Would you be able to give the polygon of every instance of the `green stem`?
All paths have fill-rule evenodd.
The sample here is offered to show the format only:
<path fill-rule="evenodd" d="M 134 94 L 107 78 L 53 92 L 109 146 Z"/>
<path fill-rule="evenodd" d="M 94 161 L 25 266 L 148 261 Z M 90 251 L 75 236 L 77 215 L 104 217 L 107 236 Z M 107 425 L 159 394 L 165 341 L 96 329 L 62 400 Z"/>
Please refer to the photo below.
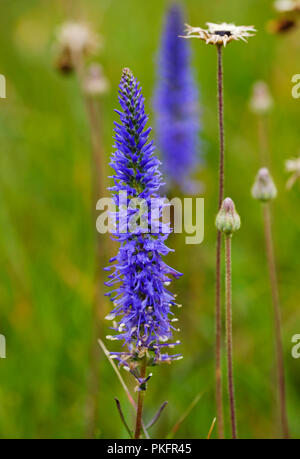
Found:
<path fill-rule="evenodd" d="M 145 390 L 139 390 L 138 395 L 137 411 L 136 420 L 134 439 L 138 439 L 140 438 L 142 423 L 143 406 L 144 404 Z M 140 377 L 141 379 L 145 379 L 146 376 L 147 360 L 148 359 L 144 358 L 142 364 L 141 368 Z"/>

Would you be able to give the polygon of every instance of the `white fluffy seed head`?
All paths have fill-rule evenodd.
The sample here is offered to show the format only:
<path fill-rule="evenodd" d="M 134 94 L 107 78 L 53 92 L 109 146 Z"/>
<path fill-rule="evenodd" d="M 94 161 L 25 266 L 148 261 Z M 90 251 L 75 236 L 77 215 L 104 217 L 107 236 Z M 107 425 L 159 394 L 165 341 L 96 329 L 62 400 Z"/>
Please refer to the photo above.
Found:
<path fill-rule="evenodd" d="M 91 29 L 89 25 L 83 23 L 71 22 L 66 22 L 59 27 L 57 34 L 57 40 L 58 44 L 62 50 L 69 50 L 72 54 L 77 55 L 75 54 L 90 55 L 96 53 L 101 46 L 101 42 L 99 36 Z"/>

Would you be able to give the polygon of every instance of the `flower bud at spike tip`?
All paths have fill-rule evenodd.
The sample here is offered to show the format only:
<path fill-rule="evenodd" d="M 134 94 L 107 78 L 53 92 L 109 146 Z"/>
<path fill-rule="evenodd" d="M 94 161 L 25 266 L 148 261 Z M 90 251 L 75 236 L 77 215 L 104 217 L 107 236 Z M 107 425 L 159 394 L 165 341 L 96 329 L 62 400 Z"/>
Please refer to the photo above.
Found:
<path fill-rule="evenodd" d="M 227 236 L 229 236 L 240 228 L 241 222 L 239 215 L 236 211 L 234 203 L 231 198 L 226 198 L 223 202 L 220 210 L 216 218 L 216 226 L 219 231 L 224 233 Z"/>
<path fill-rule="evenodd" d="M 263 202 L 267 202 L 273 199 L 277 196 L 277 190 L 273 180 L 267 168 L 261 168 L 258 173 L 254 184 L 252 188 L 252 194 L 253 198 L 259 200 Z"/>

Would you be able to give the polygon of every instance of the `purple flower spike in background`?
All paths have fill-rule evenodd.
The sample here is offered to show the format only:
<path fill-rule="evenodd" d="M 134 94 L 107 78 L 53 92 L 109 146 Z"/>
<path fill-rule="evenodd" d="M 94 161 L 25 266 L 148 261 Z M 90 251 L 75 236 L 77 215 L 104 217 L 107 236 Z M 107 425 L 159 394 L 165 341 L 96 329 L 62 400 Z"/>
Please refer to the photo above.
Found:
<path fill-rule="evenodd" d="M 158 61 L 158 81 L 154 99 L 154 105 L 156 116 L 157 138 L 162 158 L 162 164 L 168 187 L 178 187 L 183 192 L 194 194 L 200 189 L 199 184 L 191 179 L 191 175 L 200 163 L 201 159 L 199 136 L 200 125 L 199 120 L 198 92 L 194 80 L 190 63 L 190 51 L 189 44 L 180 38 L 184 30 L 184 21 L 182 9 L 179 5 L 175 4 L 168 10 Z"/>
<path fill-rule="evenodd" d="M 116 218 L 117 228 L 114 235 L 121 244 L 118 255 L 111 260 L 114 264 L 109 268 L 112 272 L 106 285 L 116 287 L 109 295 L 115 307 L 107 318 L 113 320 L 114 335 L 107 338 L 113 340 L 122 340 L 127 347 L 121 352 L 112 352 L 111 356 L 133 373 L 141 386 L 148 378 L 141 378 L 137 370 L 142 359 L 149 365 L 181 358 L 178 354 L 170 356 L 161 349 L 165 347 L 172 347 L 180 342 L 170 343 L 166 342 L 172 338 L 172 333 L 175 329 L 173 325 L 176 321 L 173 317 L 172 307 L 176 305 L 174 295 L 166 289 L 170 282 L 170 275 L 176 278 L 182 275 L 165 264 L 161 258 L 171 250 L 163 243 L 169 235 L 162 232 L 162 225 L 158 225 L 157 231 L 153 232 L 147 217 L 146 227 L 137 228 L 134 232 L 130 232 L 130 221 L 135 211 L 130 210 L 129 201 L 133 198 L 143 199 L 149 208 L 162 201 L 157 192 L 162 184 L 159 168 L 160 162 L 155 156 L 153 143 L 149 141 L 150 128 L 146 129 L 148 117 L 145 113 L 144 101 L 139 84 L 129 69 L 124 69 L 119 90 L 119 100 L 122 110 L 117 112 L 120 117 L 120 123 L 115 123 L 115 142 L 111 165 L 115 172 L 113 176 L 114 185 L 111 189 L 117 209 Z M 124 232 L 123 202 L 124 196 L 128 215 L 125 222 L 126 229 Z M 160 210 L 160 217 L 164 205 L 162 204 Z"/>

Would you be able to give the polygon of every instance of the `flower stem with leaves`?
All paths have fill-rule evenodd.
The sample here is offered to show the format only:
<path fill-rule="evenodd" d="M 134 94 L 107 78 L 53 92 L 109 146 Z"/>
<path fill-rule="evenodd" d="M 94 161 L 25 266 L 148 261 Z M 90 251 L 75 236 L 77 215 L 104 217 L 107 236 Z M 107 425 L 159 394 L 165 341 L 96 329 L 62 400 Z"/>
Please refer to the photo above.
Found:
<path fill-rule="evenodd" d="M 169 253 L 170 249 L 164 243 L 170 231 L 164 232 L 161 223 L 154 229 L 148 218 L 144 218 L 146 229 L 143 224 L 132 227 L 131 222 L 135 213 L 130 206 L 132 199 L 143 200 L 145 211 L 158 205 L 160 218 L 165 204 L 157 192 L 162 184 L 162 178 L 159 170 L 160 162 L 154 154 L 155 146 L 149 140 L 151 128 L 146 128 L 148 117 L 145 111 L 145 103 L 140 86 L 129 69 L 124 69 L 119 88 L 119 102 L 122 110 L 117 110 L 121 122 L 115 122 L 115 138 L 114 151 L 110 165 L 114 170 L 112 192 L 116 208 L 113 235 L 120 244 L 118 254 L 111 259 L 112 265 L 105 270 L 110 271 L 106 285 L 114 289 L 107 294 L 115 307 L 106 319 L 113 321 L 111 328 L 116 334 L 106 336 L 110 341 L 124 341 L 123 351 L 110 352 L 110 357 L 117 360 L 120 365 L 136 378 L 138 393 L 137 412 L 134 438 L 139 439 L 141 434 L 143 409 L 145 393 L 151 373 L 147 375 L 147 367 L 183 358 L 180 354 L 170 355 L 162 349 L 172 348 L 181 342 L 169 342 L 175 330 L 173 323 L 178 319 L 169 317 L 174 314 L 172 310 L 177 306 L 174 295 L 167 289 L 172 277 L 177 278 L 182 275 L 163 261 L 163 256 Z M 124 213 L 124 209 L 131 211 Z"/>

